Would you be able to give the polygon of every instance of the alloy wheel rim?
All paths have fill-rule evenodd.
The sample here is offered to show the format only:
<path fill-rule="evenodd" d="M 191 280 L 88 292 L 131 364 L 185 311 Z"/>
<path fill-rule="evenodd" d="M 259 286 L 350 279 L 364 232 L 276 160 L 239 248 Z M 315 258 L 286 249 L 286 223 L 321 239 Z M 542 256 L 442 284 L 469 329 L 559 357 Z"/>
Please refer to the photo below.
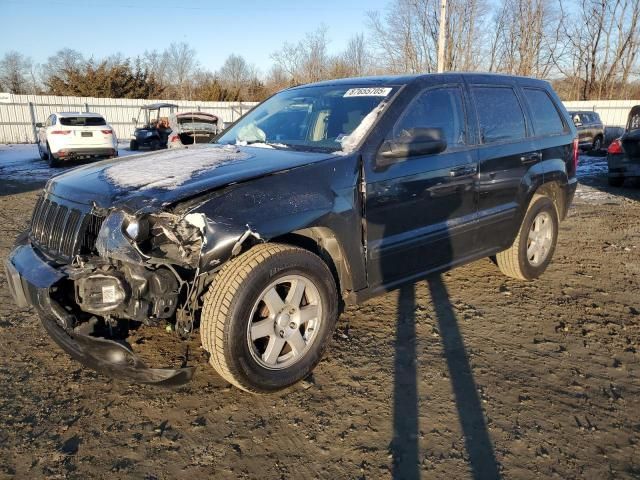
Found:
<path fill-rule="evenodd" d="M 247 342 L 253 359 L 262 367 L 273 370 L 279 370 L 287 368 L 298 362 L 307 354 L 317 337 L 322 319 L 322 303 L 318 288 L 309 278 L 301 275 L 287 275 L 274 281 L 263 290 L 252 308 L 247 328 Z"/>
<path fill-rule="evenodd" d="M 553 238 L 554 228 L 551 216 L 548 212 L 540 212 L 534 219 L 528 234 L 527 249 L 527 257 L 530 264 L 535 267 L 541 265 L 547 258 L 551 249 Z"/>

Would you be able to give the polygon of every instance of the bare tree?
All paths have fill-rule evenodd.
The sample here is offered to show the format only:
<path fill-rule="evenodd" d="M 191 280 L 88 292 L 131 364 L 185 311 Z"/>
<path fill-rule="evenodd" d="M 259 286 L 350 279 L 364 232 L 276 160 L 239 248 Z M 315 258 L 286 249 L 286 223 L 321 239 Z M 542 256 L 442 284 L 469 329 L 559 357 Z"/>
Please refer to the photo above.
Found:
<path fill-rule="evenodd" d="M 182 98 L 190 98 L 191 89 L 190 78 L 198 70 L 198 63 L 196 59 L 196 51 L 186 43 L 182 42 L 180 43 L 173 43 L 168 47 L 164 53 L 166 64 L 167 74 L 171 81 L 170 83 L 176 86 L 177 92 Z"/>
<path fill-rule="evenodd" d="M 345 66 L 349 76 L 362 76 L 370 73 L 371 69 L 370 53 L 367 48 L 365 38 L 363 34 L 356 34 L 355 36 L 351 37 L 344 52 L 340 57 Z"/>
<path fill-rule="evenodd" d="M 383 16 L 378 12 L 371 12 L 367 15 L 371 42 L 375 49 L 378 60 L 385 70 L 395 73 L 408 73 L 431 72 L 436 70 L 436 57 L 440 17 L 439 0 L 394 0 Z M 474 70 L 483 67 L 477 58 L 482 58 L 485 19 L 487 15 L 487 8 L 485 0 L 449 0 L 445 29 L 446 38 L 445 63 L 445 70 Z"/>
<path fill-rule="evenodd" d="M 305 38 L 296 44 L 285 43 L 280 50 L 272 54 L 271 58 L 280 69 L 289 75 L 293 84 L 298 84 L 318 81 L 327 78 L 328 66 L 330 62 L 330 58 L 327 52 L 328 46 L 327 32 L 328 30 L 326 26 L 322 26 L 315 31 L 306 35 Z"/>
<path fill-rule="evenodd" d="M 0 61 L 0 90 L 4 90 L 16 94 L 30 94 L 37 93 L 37 86 L 35 78 L 33 74 L 33 64 L 31 60 L 20 53 L 16 51 L 8 51 Z"/>

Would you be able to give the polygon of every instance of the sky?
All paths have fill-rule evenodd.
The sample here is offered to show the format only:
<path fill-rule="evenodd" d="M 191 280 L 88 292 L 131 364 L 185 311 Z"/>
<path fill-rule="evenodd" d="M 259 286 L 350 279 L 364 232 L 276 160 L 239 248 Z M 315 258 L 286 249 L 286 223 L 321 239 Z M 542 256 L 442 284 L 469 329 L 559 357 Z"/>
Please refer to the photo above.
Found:
<path fill-rule="evenodd" d="M 31 58 L 35 63 L 42 63 L 55 52 L 66 47 L 80 51 L 88 58 L 92 56 L 97 59 L 119 52 L 132 58 L 148 50 L 164 50 L 171 42 L 188 42 L 197 52 L 197 59 L 204 68 L 213 71 L 219 68 L 230 53 L 239 54 L 266 73 L 272 64 L 270 55 L 286 42 L 294 43 L 323 24 L 328 27 L 329 53 L 341 52 L 351 36 L 366 31 L 366 11 L 383 10 L 391 0 L 227 0 L 155 0 L 143 2 L 132 0 L 0 0 L 0 57 L 8 51 L 16 50 Z"/>

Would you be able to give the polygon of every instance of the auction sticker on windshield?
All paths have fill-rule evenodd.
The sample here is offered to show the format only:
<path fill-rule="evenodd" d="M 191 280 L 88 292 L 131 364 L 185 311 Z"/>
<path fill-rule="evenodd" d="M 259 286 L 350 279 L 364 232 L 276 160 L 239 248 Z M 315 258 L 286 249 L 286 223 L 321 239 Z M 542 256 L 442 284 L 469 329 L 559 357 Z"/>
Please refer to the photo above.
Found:
<path fill-rule="evenodd" d="M 343 97 L 353 97 L 370 96 L 374 96 L 385 97 L 391 92 L 392 88 L 388 87 L 379 87 L 377 88 L 352 88 L 346 91 Z"/>

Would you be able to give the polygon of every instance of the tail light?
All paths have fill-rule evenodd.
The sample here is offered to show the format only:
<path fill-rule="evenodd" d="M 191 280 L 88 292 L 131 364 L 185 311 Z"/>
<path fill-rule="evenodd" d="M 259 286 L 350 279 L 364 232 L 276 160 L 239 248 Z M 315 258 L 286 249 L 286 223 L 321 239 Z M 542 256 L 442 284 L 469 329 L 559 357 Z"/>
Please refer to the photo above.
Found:
<path fill-rule="evenodd" d="M 53 130 L 55 131 L 51 131 L 50 134 L 61 135 L 66 135 L 71 133 L 71 131 L 69 130 Z"/>
<path fill-rule="evenodd" d="M 63 158 L 61 157 L 66 157 L 67 153 L 67 151 L 65 150 L 59 150 L 57 153 L 58 157 Z"/>
<path fill-rule="evenodd" d="M 175 142 L 179 140 L 179 137 L 176 135 L 172 135 L 170 138 L 170 142 Z"/>
<path fill-rule="evenodd" d="M 613 140 L 609 146 L 607 150 L 608 155 L 609 154 L 622 154 L 623 152 L 622 145 L 619 137 L 618 139 Z"/>
<path fill-rule="evenodd" d="M 106 130 L 101 130 L 102 133 L 106 135 L 110 135 L 114 132 L 113 131 L 109 129 L 104 129 Z"/>
<path fill-rule="evenodd" d="M 573 141 L 573 157 L 574 173 L 577 169 L 579 156 L 579 141 L 576 137 Z"/>

